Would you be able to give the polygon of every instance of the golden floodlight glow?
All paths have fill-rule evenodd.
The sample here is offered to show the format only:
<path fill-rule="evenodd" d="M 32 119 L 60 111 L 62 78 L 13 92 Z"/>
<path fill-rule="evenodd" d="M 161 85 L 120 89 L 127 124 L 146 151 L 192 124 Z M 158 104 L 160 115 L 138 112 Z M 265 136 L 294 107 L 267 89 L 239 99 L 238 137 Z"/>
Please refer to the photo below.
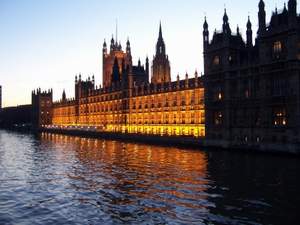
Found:
<path fill-rule="evenodd" d="M 176 91 L 165 90 L 164 92 L 154 91 L 150 94 L 143 94 L 121 99 L 121 94 L 117 92 L 105 93 L 101 93 L 97 95 L 88 96 L 86 100 L 80 100 L 80 104 L 63 103 L 54 104 L 53 110 L 52 125 L 61 127 L 64 129 L 73 129 L 104 132 L 113 132 L 165 136 L 180 136 L 201 137 L 205 137 L 205 122 L 204 99 L 204 89 L 200 86 L 194 86 L 190 88 L 185 87 Z M 121 110 L 125 101 L 128 105 L 125 110 Z M 77 115 L 76 110 L 80 112 Z"/>

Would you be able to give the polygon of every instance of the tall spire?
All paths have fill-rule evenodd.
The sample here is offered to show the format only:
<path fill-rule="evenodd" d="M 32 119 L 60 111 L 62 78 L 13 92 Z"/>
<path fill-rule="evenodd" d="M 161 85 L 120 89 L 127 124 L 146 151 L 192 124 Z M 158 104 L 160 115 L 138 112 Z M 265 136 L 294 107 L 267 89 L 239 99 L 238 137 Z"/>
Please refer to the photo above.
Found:
<path fill-rule="evenodd" d="M 166 49 L 162 34 L 162 28 L 161 23 L 160 21 L 159 27 L 159 31 L 158 40 L 156 46 L 156 53 L 153 60 L 152 69 L 152 75 L 151 82 L 156 83 L 161 83 L 168 82 L 171 80 L 170 71 L 170 64 L 168 58 L 166 54 Z"/>
<path fill-rule="evenodd" d="M 118 20 L 116 18 L 116 43 L 118 43 Z"/>
<path fill-rule="evenodd" d="M 203 30 L 203 41 L 204 49 L 206 49 L 208 45 L 209 41 L 209 33 L 207 20 L 206 15 L 204 19 Z"/>
<path fill-rule="evenodd" d="M 159 33 L 159 39 L 163 39 L 162 34 L 162 29 L 161 22 L 160 20 Z"/>
<path fill-rule="evenodd" d="M 247 47 L 251 47 L 253 46 L 252 35 L 253 34 L 252 29 L 252 25 L 250 20 L 250 16 L 248 16 L 248 21 L 246 27 L 247 25 L 247 30 L 246 34 L 247 38 Z"/>
<path fill-rule="evenodd" d="M 156 47 L 156 54 L 166 55 L 165 54 L 165 45 L 162 34 L 162 28 L 161 23 L 160 21 L 159 30 L 159 35 Z"/>

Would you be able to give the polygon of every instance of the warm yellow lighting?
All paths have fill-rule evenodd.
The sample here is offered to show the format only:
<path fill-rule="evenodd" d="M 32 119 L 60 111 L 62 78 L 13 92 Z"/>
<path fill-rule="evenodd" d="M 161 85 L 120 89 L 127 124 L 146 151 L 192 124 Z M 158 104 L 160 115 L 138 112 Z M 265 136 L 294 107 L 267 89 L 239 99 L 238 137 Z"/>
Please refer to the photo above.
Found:
<path fill-rule="evenodd" d="M 125 100 L 129 102 L 128 111 L 118 110 L 122 108 L 122 101 L 116 100 L 107 101 L 113 97 L 104 97 L 104 93 L 92 97 L 93 101 L 79 100 L 85 105 L 80 105 L 78 115 L 75 114 L 77 105 L 61 104 L 54 105 L 52 123 L 56 126 L 63 126 L 63 129 L 75 129 L 90 130 L 102 132 L 112 132 L 131 133 L 166 136 L 188 136 L 201 137 L 205 136 L 205 131 L 204 90 L 200 87 L 195 88 L 162 93 L 154 93 L 150 95 L 142 95 Z M 223 98 L 222 93 L 219 93 L 219 98 Z M 146 108 L 144 103 L 148 103 Z"/>

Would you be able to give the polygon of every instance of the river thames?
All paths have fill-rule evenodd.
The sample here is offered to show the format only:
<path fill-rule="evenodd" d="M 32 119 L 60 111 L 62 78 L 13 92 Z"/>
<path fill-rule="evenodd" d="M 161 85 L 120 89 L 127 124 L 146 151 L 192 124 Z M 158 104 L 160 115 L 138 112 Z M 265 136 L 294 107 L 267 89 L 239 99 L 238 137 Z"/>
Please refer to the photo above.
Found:
<path fill-rule="evenodd" d="M 17 133 L 0 130 L 0 224 L 20 224 L 24 225 L 41 224 L 181 224 L 299 224 L 300 166 L 300 158 L 223 151 L 204 151 L 126 143 L 49 134 L 34 135 Z"/>

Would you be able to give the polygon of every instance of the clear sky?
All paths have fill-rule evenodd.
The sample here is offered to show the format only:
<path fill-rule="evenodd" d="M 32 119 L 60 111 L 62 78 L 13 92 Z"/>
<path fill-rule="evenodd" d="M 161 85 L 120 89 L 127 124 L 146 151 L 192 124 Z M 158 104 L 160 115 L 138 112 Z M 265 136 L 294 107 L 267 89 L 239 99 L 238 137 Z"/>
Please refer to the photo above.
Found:
<path fill-rule="evenodd" d="M 172 80 L 179 73 L 182 78 L 186 72 L 193 74 L 196 68 L 199 72 L 203 72 L 202 45 L 202 30 L 204 14 L 207 16 L 211 36 L 214 30 L 221 28 L 225 4 L 227 9 L 231 28 L 234 32 L 238 23 L 244 36 L 247 17 L 250 15 L 255 35 L 257 30 L 257 24 L 258 0 L 245 1 L 237 0 L 216 0 L 212 1 L 202 0 L 153 0 L 149 1 L 127 0 L 115 0 L 111 1 L 95 0 L 0 0 L 0 85 L 2 85 L 4 106 L 27 104 L 31 102 L 31 91 L 36 88 L 54 88 L 54 100 L 59 99 L 64 88 L 66 89 L 67 97 L 74 97 L 74 78 L 76 74 L 81 73 L 83 77 L 94 74 L 98 85 L 102 82 L 102 60 L 101 56 L 103 40 L 110 40 L 112 35 L 115 31 L 115 21 L 118 20 L 119 39 L 124 46 L 128 36 L 131 42 L 133 59 L 135 64 L 140 56 L 142 63 L 147 55 L 152 59 L 158 34 L 159 21 L 161 20 L 163 29 L 163 35 L 171 64 Z M 283 8 L 284 0 L 266 0 L 267 22 L 276 5 L 279 9 Z"/>

